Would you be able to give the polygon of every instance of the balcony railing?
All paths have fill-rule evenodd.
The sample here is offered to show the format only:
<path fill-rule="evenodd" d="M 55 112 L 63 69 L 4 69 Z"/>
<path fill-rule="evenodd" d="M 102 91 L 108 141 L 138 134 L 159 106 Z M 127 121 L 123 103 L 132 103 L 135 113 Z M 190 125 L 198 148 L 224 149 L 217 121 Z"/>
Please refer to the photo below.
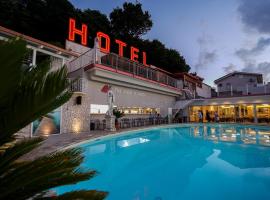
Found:
<path fill-rule="evenodd" d="M 101 64 L 116 70 L 119 71 L 125 72 L 135 77 L 149 80 L 162 84 L 170 86 L 174 88 L 180 88 L 178 82 L 178 80 L 170 76 L 165 73 L 159 71 L 149 67 L 147 67 L 137 62 L 132 61 L 126 58 L 118 56 L 118 55 L 112 53 L 106 55 L 101 58 Z"/>
<path fill-rule="evenodd" d="M 72 72 L 85 67 L 89 65 L 94 63 L 95 57 L 95 50 L 93 49 L 90 50 L 84 53 L 75 59 L 69 62 L 68 67 L 68 71 L 71 72 Z"/>
<path fill-rule="evenodd" d="M 73 92 L 83 92 L 84 90 L 84 79 L 82 78 L 78 78 L 80 79 L 74 79 L 76 80 L 70 79 L 69 79 L 71 83 L 70 86 L 70 90 Z"/>
<path fill-rule="evenodd" d="M 165 73 L 155 69 L 143 65 L 137 62 L 132 61 L 126 58 L 118 56 L 117 54 L 112 53 L 108 54 L 104 54 L 99 52 L 98 53 L 93 49 L 92 49 L 83 54 L 79 57 L 70 62 L 68 66 L 69 72 L 72 72 L 90 65 L 91 64 L 100 64 L 104 66 L 109 67 L 116 70 L 118 72 L 124 72 L 136 78 L 144 79 L 152 81 L 161 84 L 172 87 L 177 89 L 181 89 L 180 87 L 179 80 L 176 79 L 170 76 Z"/>

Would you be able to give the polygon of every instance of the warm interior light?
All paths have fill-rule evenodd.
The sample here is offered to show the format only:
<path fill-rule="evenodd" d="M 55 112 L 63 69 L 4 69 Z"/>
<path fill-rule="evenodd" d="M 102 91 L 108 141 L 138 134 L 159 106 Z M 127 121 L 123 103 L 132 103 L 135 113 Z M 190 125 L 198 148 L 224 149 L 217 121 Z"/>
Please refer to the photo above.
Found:
<path fill-rule="evenodd" d="M 81 127 L 82 123 L 81 122 L 78 118 L 74 118 L 72 126 L 72 131 L 75 133 L 79 133 L 81 131 Z"/>

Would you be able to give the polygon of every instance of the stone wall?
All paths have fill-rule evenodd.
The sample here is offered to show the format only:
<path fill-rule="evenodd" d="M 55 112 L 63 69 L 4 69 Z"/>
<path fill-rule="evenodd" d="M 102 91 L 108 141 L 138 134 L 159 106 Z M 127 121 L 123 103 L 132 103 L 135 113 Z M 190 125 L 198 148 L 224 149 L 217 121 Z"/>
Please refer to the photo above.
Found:
<path fill-rule="evenodd" d="M 61 129 L 61 133 L 68 133 L 73 132 L 71 133 L 89 132 L 90 130 L 90 115 L 89 98 L 87 94 L 78 93 L 74 93 L 72 97 L 67 103 L 62 106 L 62 118 Z M 79 96 L 83 97 L 82 98 L 82 104 L 77 106 L 76 102 L 76 98 Z"/>

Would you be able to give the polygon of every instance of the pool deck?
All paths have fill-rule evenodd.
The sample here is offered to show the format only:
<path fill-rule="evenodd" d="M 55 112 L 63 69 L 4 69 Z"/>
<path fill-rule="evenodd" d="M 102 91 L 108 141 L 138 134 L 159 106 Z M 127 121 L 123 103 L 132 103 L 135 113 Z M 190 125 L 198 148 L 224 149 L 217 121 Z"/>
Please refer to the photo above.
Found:
<path fill-rule="evenodd" d="M 167 124 L 157 125 L 138 127 L 128 128 L 115 131 L 116 132 L 97 130 L 99 131 L 93 131 L 86 133 L 65 133 L 57 135 L 52 135 L 44 140 L 41 145 L 29 153 L 25 155 L 20 159 L 25 160 L 32 160 L 41 156 L 51 153 L 69 146 L 73 144 L 79 143 L 88 140 L 94 139 L 96 138 L 105 136 L 118 134 L 123 132 L 140 130 L 144 129 L 155 128 L 172 125 L 173 126 L 182 125 L 186 124 L 185 123 L 181 124 Z M 238 124 L 241 125 L 253 125 L 270 126 L 269 124 L 257 124 L 251 123 L 249 124 Z M 236 125 L 236 123 L 232 123 L 232 124 Z M 188 124 L 193 124 L 191 123 L 187 123 Z"/>
<path fill-rule="evenodd" d="M 115 131 L 116 132 L 97 130 L 99 131 L 93 131 L 86 133 L 65 133 L 57 135 L 52 135 L 44 140 L 40 146 L 36 148 L 32 151 L 21 158 L 23 160 L 32 160 L 39 157 L 53 152 L 68 146 L 88 140 L 93 139 L 104 136 L 112 135 L 122 133 L 122 132 L 133 131 L 143 129 L 166 126 L 168 125 L 165 124 L 161 125 L 147 126 L 131 128 L 127 128 Z"/>

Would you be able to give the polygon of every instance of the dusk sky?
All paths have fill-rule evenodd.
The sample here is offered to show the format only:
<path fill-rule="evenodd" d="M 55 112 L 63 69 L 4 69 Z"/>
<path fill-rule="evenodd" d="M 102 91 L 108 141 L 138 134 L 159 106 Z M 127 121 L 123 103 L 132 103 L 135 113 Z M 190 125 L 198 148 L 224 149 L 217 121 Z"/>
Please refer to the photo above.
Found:
<path fill-rule="evenodd" d="M 191 67 L 191 72 L 196 71 L 200 76 L 204 77 L 207 84 L 213 85 L 214 80 L 227 73 L 235 70 L 240 71 L 256 72 L 264 74 L 265 81 L 270 81 L 270 0 L 179 0 L 139 0 L 138 2 L 142 3 L 143 9 L 149 11 L 154 24 L 150 32 L 145 35 L 144 38 L 151 39 L 158 39 L 167 45 L 167 47 L 177 49 L 185 58 L 187 62 Z M 71 0 L 75 7 L 82 8 L 89 8 L 95 10 L 99 10 L 103 13 L 108 15 L 117 6 L 121 7 L 125 0 Z"/>

